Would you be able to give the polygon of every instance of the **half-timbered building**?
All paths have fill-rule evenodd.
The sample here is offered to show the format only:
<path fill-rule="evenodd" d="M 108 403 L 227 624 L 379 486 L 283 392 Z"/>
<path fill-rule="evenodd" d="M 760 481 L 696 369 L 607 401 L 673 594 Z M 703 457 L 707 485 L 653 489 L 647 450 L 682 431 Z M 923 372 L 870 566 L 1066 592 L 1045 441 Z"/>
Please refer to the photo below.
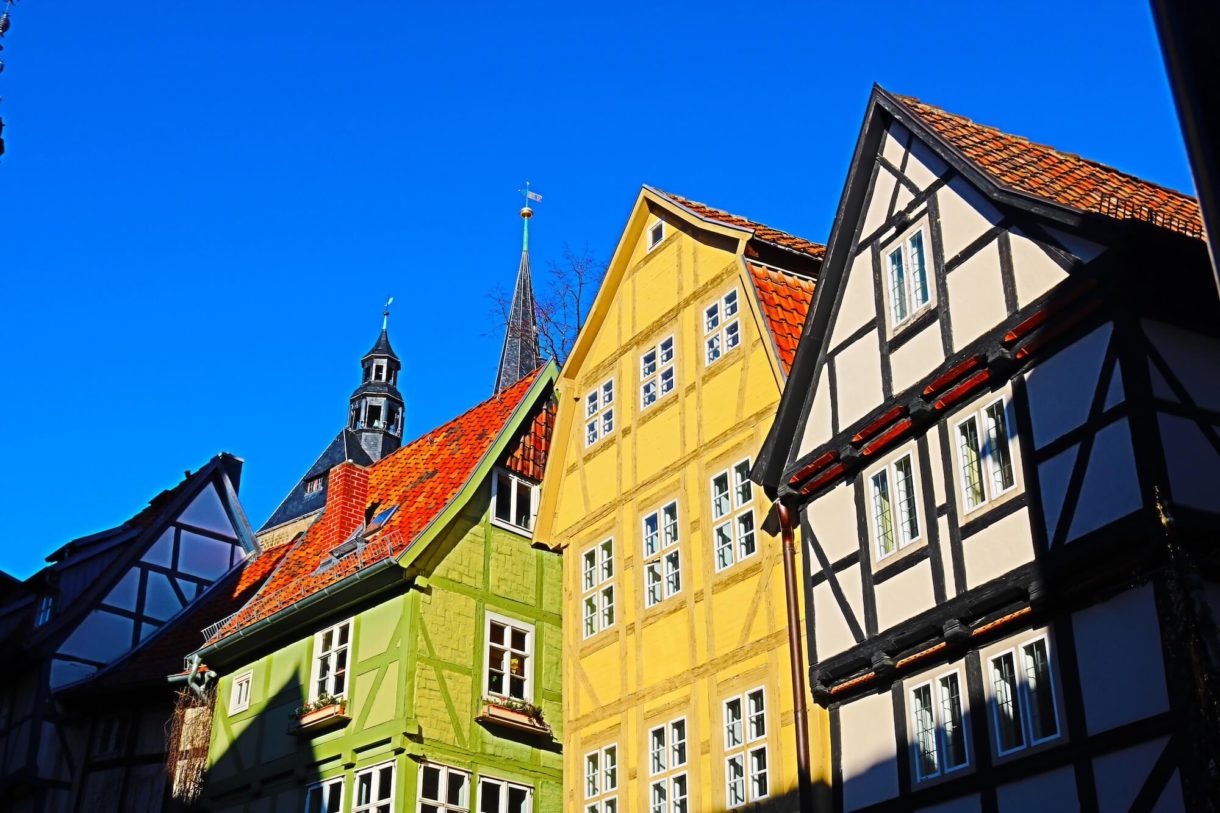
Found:
<path fill-rule="evenodd" d="M 1220 598 L 1214 538 L 1220 518 L 1220 376 L 1220 317 L 1194 198 L 875 87 L 843 193 L 819 286 L 781 405 L 754 474 L 799 524 L 806 549 L 807 638 L 814 699 L 829 709 L 836 811 L 1203 810 L 1216 800 L 1215 628 L 1209 610 Z"/>

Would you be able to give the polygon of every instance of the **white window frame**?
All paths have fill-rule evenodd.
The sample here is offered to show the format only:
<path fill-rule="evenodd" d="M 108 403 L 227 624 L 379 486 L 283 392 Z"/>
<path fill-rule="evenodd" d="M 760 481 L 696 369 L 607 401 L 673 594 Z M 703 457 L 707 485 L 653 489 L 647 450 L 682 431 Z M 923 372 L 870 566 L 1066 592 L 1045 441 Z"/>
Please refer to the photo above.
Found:
<path fill-rule="evenodd" d="M 741 306 L 741 294 L 735 286 L 703 309 L 704 356 L 705 366 L 711 366 L 741 344 L 741 329 L 739 317 Z"/>
<path fill-rule="evenodd" d="M 306 480 L 304 484 L 304 493 L 306 496 L 321 492 L 323 487 L 325 477 L 322 474 Z"/>
<path fill-rule="evenodd" d="M 709 478 L 713 557 L 716 572 L 721 572 L 757 554 L 758 550 L 758 528 L 753 504 L 754 488 L 749 476 L 751 461 L 747 457 Z M 727 495 L 728 507 L 722 513 L 718 500 L 716 480 L 724 476 L 728 490 Z M 743 553 L 747 539 L 754 549 Z M 728 560 L 723 562 L 722 550 L 728 550 Z M 749 493 L 748 499 L 742 499 L 743 490 Z M 727 537 L 722 537 L 721 529 L 727 529 Z M 727 547 L 721 543 L 726 539 L 728 543 Z M 749 528 L 745 529 L 744 524 L 748 524 Z"/>
<path fill-rule="evenodd" d="M 988 651 L 985 656 L 985 680 L 993 735 L 992 744 L 998 757 L 1004 757 L 1034 748 L 1061 738 L 1064 734 L 1058 701 L 1058 689 L 1056 685 L 1055 658 L 1050 636 L 1047 631 L 1042 630 L 1034 634 L 1006 643 L 1000 648 Z M 1047 680 L 1056 732 L 1039 738 L 1034 737 L 1032 714 L 1028 681 L 1028 665 L 1025 658 L 1025 648 L 1040 642 L 1044 644 L 1047 662 Z M 1011 656 L 1014 667 L 1017 686 L 1019 728 L 1023 741 L 1014 747 L 1003 749 L 1000 736 L 1000 711 L 995 689 L 994 662 L 1006 656 Z"/>
<path fill-rule="evenodd" d="M 646 608 L 656 606 L 682 591 L 681 556 L 681 515 L 677 500 L 671 500 L 645 515 L 641 520 L 643 564 L 641 571 L 644 578 L 644 596 Z M 656 528 L 653 551 L 649 549 L 651 535 L 648 530 L 649 520 L 656 517 Z M 666 520 L 666 513 L 671 508 L 673 513 L 672 539 L 667 532 L 670 525 Z M 659 588 L 658 597 L 654 598 L 650 584 L 657 584 Z M 650 581 L 654 572 L 657 580 Z"/>
<path fill-rule="evenodd" d="M 614 542 L 613 536 L 583 551 L 579 561 L 581 572 L 580 577 L 582 588 L 581 611 L 582 637 L 587 639 L 613 626 L 616 620 Z"/>
<path fill-rule="evenodd" d="M 648 761 L 648 772 L 647 813 L 689 813 L 690 806 L 689 799 L 690 790 L 687 768 L 690 761 L 690 734 L 686 719 L 683 715 L 659 726 L 652 726 L 646 731 L 645 757 Z M 661 733 L 661 747 L 657 750 L 655 734 Z M 655 792 L 659 787 L 662 792 L 659 803 Z M 681 740 L 675 734 L 680 726 L 682 734 Z M 675 790 L 680 786 L 683 792 L 680 798 Z M 681 748 L 681 760 L 677 760 L 679 744 Z"/>
<path fill-rule="evenodd" d="M 1010 398 L 1005 394 L 985 399 L 973 408 L 961 413 L 954 421 L 951 441 L 955 449 L 957 485 L 962 504 L 962 514 L 972 513 L 1015 491 L 1018 485 L 1018 439 L 1014 431 L 1014 417 Z M 971 494 L 973 490 L 969 482 L 961 431 L 962 427 L 973 422 L 979 454 L 977 463 L 981 498 L 976 502 Z M 1011 483 L 1004 487 L 999 478 L 1003 470 L 996 461 L 999 450 L 993 445 L 992 432 L 988 412 L 998 404 L 1005 423 L 1005 442 L 1008 457 L 1007 464 Z"/>
<path fill-rule="evenodd" d="M 617 813 L 617 794 L 620 785 L 619 780 L 620 765 L 618 760 L 617 743 L 611 743 L 589 752 L 584 755 L 582 778 L 584 790 L 584 813 Z"/>
<path fill-rule="evenodd" d="M 309 697 L 311 702 L 317 700 L 324 693 L 340 699 L 345 698 L 350 685 L 350 673 L 353 660 L 354 638 L 354 618 L 349 618 L 341 622 L 316 632 L 314 636 L 311 660 L 311 675 Z M 333 640 L 337 641 L 340 630 L 347 627 L 347 644 L 334 644 L 331 649 L 324 652 L 321 648 L 324 637 L 329 632 L 335 636 Z M 318 683 L 323 679 L 320 674 L 320 664 L 324 656 L 329 659 L 328 666 L 330 670 L 326 678 L 327 684 L 325 692 L 319 691 Z M 346 656 L 342 670 L 335 669 L 338 651 L 346 651 Z M 341 671 L 344 677 L 342 691 L 335 692 L 335 676 Z"/>
<path fill-rule="evenodd" d="M 328 780 L 324 780 L 308 784 L 306 788 L 305 805 L 305 813 L 310 813 L 310 795 L 316 791 L 321 794 L 321 813 L 340 813 L 344 810 L 345 776 L 340 776 Z M 339 787 L 339 797 L 336 806 L 332 808 L 327 803 L 327 796 L 326 791 L 332 787 Z"/>
<path fill-rule="evenodd" d="M 926 680 L 910 684 L 906 687 L 910 718 L 910 744 L 912 755 L 912 768 L 916 783 L 924 783 L 943 776 L 968 769 L 971 764 L 970 737 L 967 722 L 969 718 L 969 697 L 964 670 L 959 667 L 943 671 Z M 964 761 L 960 764 L 950 767 L 946 767 L 946 758 L 949 752 L 945 723 L 945 696 L 942 683 L 948 676 L 957 679 L 960 716 L 959 731 L 963 745 Z M 915 693 L 925 687 L 929 690 L 933 727 L 932 732 L 937 768 L 932 772 L 925 774 L 920 769 L 920 746 L 919 741 L 920 723 L 916 716 Z"/>
<path fill-rule="evenodd" d="M 353 779 L 353 793 L 351 813 L 379 813 L 379 808 L 384 805 L 388 805 L 387 809 L 388 813 L 395 813 L 396 809 L 395 803 L 397 779 L 397 769 L 396 762 L 392 760 L 374 765 L 356 772 Z M 358 804 L 360 780 L 363 775 L 372 775 L 372 782 L 371 787 L 375 793 L 378 786 L 377 782 L 378 772 L 387 767 L 391 769 L 390 794 L 388 799 L 374 799 L 364 804 Z"/>
<path fill-rule="evenodd" d="M 647 251 L 650 252 L 658 246 L 664 241 L 666 231 L 664 221 L 658 220 L 648 227 L 647 234 Z"/>
<path fill-rule="evenodd" d="M 514 699 L 533 703 L 533 671 L 536 664 L 535 625 L 492 612 L 486 611 L 484 638 L 483 690 L 484 696 L 506 699 Z M 491 650 L 492 646 L 491 631 L 493 623 L 500 624 L 511 630 L 517 630 L 525 633 L 526 639 L 525 649 L 520 651 L 525 655 L 525 667 L 521 676 L 524 680 L 523 697 L 518 698 L 511 694 L 511 659 L 516 650 L 511 647 L 511 631 L 508 637 L 507 646 L 497 646 L 504 651 L 510 662 L 506 667 L 501 659 L 502 672 L 505 676 L 505 692 L 493 692 L 490 687 L 490 671 L 492 667 Z"/>
<path fill-rule="evenodd" d="M 43 594 L 39 599 L 36 610 L 35 627 L 41 627 L 50 621 L 53 616 L 54 606 L 54 596 L 50 594 Z"/>
<path fill-rule="evenodd" d="M 640 406 L 641 412 L 654 406 L 676 390 L 676 341 L 673 333 L 660 340 L 641 354 L 639 363 L 640 381 Z M 656 354 L 650 371 L 647 359 L 650 354 Z M 650 387 L 654 388 L 651 401 L 648 400 Z M 668 344 L 668 356 L 665 355 Z"/>
<path fill-rule="evenodd" d="M 417 793 L 417 810 L 423 811 L 426 806 L 442 813 L 470 813 L 470 804 L 472 800 L 471 772 L 436 762 L 425 761 L 420 764 Z M 466 792 L 466 806 L 454 805 L 442 800 L 447 797 L 448 787 L 448 779 L 450 775 L 458 775 L 464 779 Z M 434 770 L 439 772 L 438 789 L 442 799 L 435 800 L 424 797 L 424 775 L 427 770 Z"/>
<path fill-rule="evenodd" d="M 484 784 L 494 784 L 501 788 L 499 809 L 496 813 L 507 813 L 508 795 L 508 790 L 515 787 L 526 791 L 526 809 L 532 811 L 534 787 L 490 776 L 480 776 L 478 783 L 479 796 L 477 802 L 480 812 L 483 806 L 482 799 Z"/>
<path fill-rule="evenodd" d="M 726 810 L 741 807 L 769 797 L 772 785 L 770 755 L 768 747 L 769 730 L 765 687 L 759 686 L 736 695 L 723 699 L 721 706 L 722 716 L 721 720 L 724 752 L 724 795 Z M 733 780 L 729 765 L 739 758 L 741 766 L 742 795 L 739 801 L 734 800 L 732 789 Z M 736 702 L 741 716 L 735 721 L 740 728 L 737 741 L 732 740 L 733 728 L 730 722 L 730 706 Z M 761 697 L 762 707 L 760 712 L 752 712 L 750 699 L 757 695 Z M 753 757 L 761 752 L 763 759 L 763 769 L 757 772 Z M 761 772 L 765 788 L 760 794 L 755 786 Z M 757 733 L 753 724 L 754 718 L 761 715 L 761 733 Z"/>
<path fill-rule="evenodd" d="M 585 447 L 591 447 L 614 432 L 615 426 L 614 404 L 615 398 L 613 376 L 586 394 L 584 401 L 585 416 L 584 420 L 585 434 Z"/>
<path fill-rule="evenodd" d="M 890 558 L 924 539 L 926 517 L 920 517 L 920 507 L 921 489 L 919 480 L 920 474 L 915 450 L 908 448 L 895 455 L 883 465 L 868 472 L 868 496 L 867 513 L 870 525 L 873 556 L 877 562 Z M 916 534 L 912 535 L 900 511 L 897 489 L 898 481 L 898 463 L 908 460 L 910 471 L 910 515 L 914 518 Z M 883 536 L 879 513 L 883 510 L 888 510 L 890 525 L 893 536 L 893 550 L 885 551 L 882 546 Z M 888 497 L 888 509 L 883 509 L 881 504 L 882 496 L 878 493 L 877 478 L 884 473 L 886 478 Z"/>
<path fill-rule="evenodd" d="M 497 467 L 492 472 L 491 523 L 531 538 L 536 521 L 540 489 L 539 484 L 521 476 L 505 468 Z M 530 504 L 528 526 L 519 525 L 511 519 L 506 520 L 497 516 L 498 500 L 502 477 L 511 481 L 512 487 L 510 495 L 509 510 L 510 518 L 515 518 L 518 512 L 520 495 L 519 485 L 524 485 L 528 490 Z"/>
<path fill-rule="evenodd" d="M 253 681 L 253 670 L 249 670 L 236 676 L 231 683 L 228 714 L 232 716 L 248 709 L 250 705 Z M 244 698 L 242 691 L 244 685 Z"/>
<path fill-rule="evenodd" d="M 929 264 L 930 255 L 929 236 L 930 231 L 922 223 L 906 233 L 899 239 L 890 243 L 880 256 L 887 284 L 888 318 L 891 329 L 897 330 L 911 322 L 915 316 L 934 304 L 934 272 L 930 273 Z M 915 287 L 912 283 L 911 271 L 912 241 L 919 236 L 922 257 L 923 285 L 925 297 L 922 301 L 916 296 Z M 898 291 L 898 283 L 895 278 L 892 259 L 896 253 L 899 258 L 903 277 L 902 290 Z M 901 318 L 897 311 L 900 301 L 905 311 Z"/>

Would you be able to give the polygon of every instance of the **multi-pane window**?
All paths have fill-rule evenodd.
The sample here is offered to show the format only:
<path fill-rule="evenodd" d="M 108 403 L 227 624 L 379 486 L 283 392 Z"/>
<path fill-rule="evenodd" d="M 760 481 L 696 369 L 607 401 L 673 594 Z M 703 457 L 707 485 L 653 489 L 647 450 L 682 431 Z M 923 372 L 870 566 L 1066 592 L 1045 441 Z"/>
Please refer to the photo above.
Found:
<path fill-rule="evenodd" d="M 676 500 L 645 516 L 643 520 L 643 543 L 645 594 L 645 606 L 651 607 L 681 591 L 681 567 L 679 541 L 678 510 Z"/>
<path fill-rule="evenodd" d="M 617 813 L 618 768 L 617 745 L 610 745 L 586 754 L 584 765 L 585 813 Z"/>
<path fill-rule="evenodd" d="M 469 793 L 470 777 L 466 772 L 436 763 L 423 763 L 420 768 L 420 781 L 418 810 L 422 813 L 467 813 L 470 809 Z"/>
<path fill-rule="evenodd" d="M 536 512 L 538 485 L 506 470 L 497 469 L 493 483 L 493 517 L 497 522 L 528 533 L 533 529 Z"/>
<path fill-rule="evenodd" d="M 674 358 L 674 339 L 671 335 L 642 354 L 640 362 L 641 398 L 641 409 L 645 409 L 653 404 L 660 398 L 673 391 L 675 385 Z"/>
<path fill-rule="evenodd" d="M 753 490 L 749 475 L 751 462 L 747 459 L 738 463 L 731 468 L 712 477 L 711 482 L 712 530 L 716 571 L 722 570 L 756 553 L 755 520 L 752 502 Z"/>
<path fill-rule="evenodd" d="M 1003 755 L 1056 738 L 1059 734 L 1053 678 L 1047 638 L 1043 636 L 1024 643 L 990 658 L 990 676 L 992 692 L 992 706 L 998 754 Z"/>
<path fill-rule="evenodd" d="M 315 700 L 324 696 L 343 697 L 346 691 L 351 631 L 351 621 L 349 620 L 316 633 L 314 643 L 314 659 L 312 672 L 311 699 Z"/>
<path fill-rule="evenodd" d="M 486 687 L 488 695 L 525 701 L 532 701 L 532 690 L 530 674 L 533 664 L 533 626 L 488 613 L 487 619 L 486 668 Z"/>
<path fill-rule="evenodd" d="M 648 229 L 648 250 L 652 250 L 664 240 L 664 225 L 663 221 L 657 221 Z"/>
<path fill-rule="evenodd" d="M 887 253 L 885 262 L 889 279 L 892 324 L 896 327 L 906 322 L 912 315 L 930 302 L 930 290 L 926 266 L 924 231 L 920 229 L 907 237 Z"/>
<path fill-rule="evenodd" d="M 352 813 L 393 813 L 394 807 L 395 763 L 387 762 L 359 772 L 355 775 Z"/>
<path fill-rule="evenodd" d="M 740 344 L 740 326 L 737 317 L 739 306 L 738 291 L 734 289 L 704 309 L 705 363 L 710 365 L 727 352 Z"/>
<path fill-rule="evenodd" d="M 614 539 L 608 539 L 585 551 L 581 558 L 582 568 L 582 581 L 583 637 L 587 638 L 613 625 L 615 618 L 615 596 L 613 580 L 614 572 Z"/>
<path fill-rule="evenodd" d="M 963 682 L 959 671 L 953 671 L 914 688 L 910 691 L 915 772 L 917 781 L 923 781 L 965 767 L 969 761 L 963 711 Z"/>
<path fill-rule="evenodd" d="M 878 561 L 920 538 L 920 532 L 913 460 L 911 454 L 905 454 L 870 476 L 874 544 Z"/>
<path fill-rule="evenodd" d="M 733 808 L 765 798 L 769 792 L 766 708 L 764 690 L 759 688 L 723 702 L 725 763 L 726 807 Z"/>
<path fill-rule="evenodd" d="M 249 708 L 253 676 L 253 672 L 247 672 L 234 679 L 232 684 L 229 703 L 229 714 L 232 715 L 245 710 Z"/>
<path fill-rule="evenodd" d="M 614 379 L 609 379 L 597 388 L 586 394 L 585 401 L 585 445 L 590 446 L 614 431 Z"/>
<path fill-rule="evenodd" d="M 306 798 L 305 813 L 342 813 L 343 805 L 344 777 L 339 777 L 334 779 L 309 785 L 306 791 Z"/>
<path fill-rule="evenodd" d="M 39 627 L 47 623 L 51 618 L 53 613 L 54 601 L 53 596 L 49 595 L 44 595 L 39 598 L 36 613 L 35 622 L 35 626 Z"/>
<path fill-rule="evenodd" d="M 688 813 L 688 783 L 686 771 L 687 759 L 687 735 L 685 719 L 680 718 L 664 725 L 651 729 L 648 734 L 649 786 L 649 813 Z"/>
<path fill-rule="evenodd" d="M 1013 488 L 1015 484 L 1010 426 L 1004 402 L 1001 398 L 985 406 L 968 416 L 956 426 L 956 438 L 961 486 L 965 510 L 969 511 Z"/>
<path fill-rule="evenodd" d="M 532 788 L 505 781 L 484 777 L 479 780 L 479 813 L 528 813 L 532 808 Z"/>
<path fill-rule="evenodd" d="M 304 489 L 304 493 L 307 495 L 315 494 L 321 491 L 324 483 L 324 476 L 319 476 L 305 480 Z"/>

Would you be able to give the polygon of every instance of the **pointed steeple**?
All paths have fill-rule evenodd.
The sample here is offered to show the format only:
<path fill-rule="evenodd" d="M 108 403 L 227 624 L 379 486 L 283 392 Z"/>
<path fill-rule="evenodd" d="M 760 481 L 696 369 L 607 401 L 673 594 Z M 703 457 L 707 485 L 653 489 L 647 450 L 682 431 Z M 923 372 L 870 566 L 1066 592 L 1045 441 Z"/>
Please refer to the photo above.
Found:
<path fill-rule="evenodd" d="M 350 404 L 348 429 L 355 433 L 366 453 L 375 461 L 398 448 L 401 442 L 404 411 L 404 402 L 396 386 L 401 363 L 390 344 L 388 336 L 388 323 L 389 309 L 393 297 L 386 304 L 381 332 L 375 344 L 361 359 L 362 382 L 349 399 Z"/>
<path fill-rule="evenodd" d="M 526 198 L 526 205 L 519 211 L 523 221 L 523 247 L 506 328 L 506 333 L 494 392 L 499 392 L 513 385 L 540 366 L 542 361 L 538 343 L 536 316 L 529 257 L 528 240 L 528 227 L 533 211 L 528 204 L 532 201 L 541 201 L 541 196 L 529 191 L 528 183 L 522 193 Z"/>

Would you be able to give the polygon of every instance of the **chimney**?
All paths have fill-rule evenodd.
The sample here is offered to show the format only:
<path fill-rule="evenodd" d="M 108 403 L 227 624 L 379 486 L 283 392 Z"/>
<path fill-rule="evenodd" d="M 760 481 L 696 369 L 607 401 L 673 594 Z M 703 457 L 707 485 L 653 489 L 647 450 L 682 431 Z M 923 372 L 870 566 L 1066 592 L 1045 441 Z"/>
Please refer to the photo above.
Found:
<path fill-rule="evenodd" d="M 345 461 L 329 470 L 325 508 L 321 521 L 321 537 L 329 547 L 343 543 L 363 525 L 368 491 L 368 470 L 349 461 Z"/>

